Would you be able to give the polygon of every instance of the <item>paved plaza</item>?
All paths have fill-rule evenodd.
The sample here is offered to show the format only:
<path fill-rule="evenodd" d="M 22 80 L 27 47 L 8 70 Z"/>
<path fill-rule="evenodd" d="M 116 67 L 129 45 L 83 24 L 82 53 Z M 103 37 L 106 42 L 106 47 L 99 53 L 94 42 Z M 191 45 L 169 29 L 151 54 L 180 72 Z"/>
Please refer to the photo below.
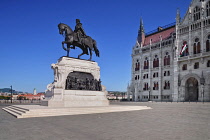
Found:
<path fill-rule="evenodd" d="M 146 102 L 142 103 L 138 102 L 117 102 L 110 104 L 126 106 L 148 106 L 152 108 L 148 110 L 131 111 L 125 112 L 103 113 L 97 114 L 73 115 L 67 116 L 47 117 L 39 118 L 32 118 L 18 119 L 1 109 L 0 110 L 0 140 L 169 140 L 210 140 L 210 103 L 178 103 L 174 102 L 162 103 Z M 0 103 L 0 108 L 6 107 Z"/>

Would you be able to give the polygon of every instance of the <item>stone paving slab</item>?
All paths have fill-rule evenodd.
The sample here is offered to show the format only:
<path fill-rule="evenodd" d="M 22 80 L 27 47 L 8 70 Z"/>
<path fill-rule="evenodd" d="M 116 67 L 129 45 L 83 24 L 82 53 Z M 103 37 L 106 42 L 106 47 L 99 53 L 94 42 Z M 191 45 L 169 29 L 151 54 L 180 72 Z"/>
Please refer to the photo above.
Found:
<path fill-rule="evenodd" d="M 63 116 L 52 117 L 36 118 L 17 119 L 1 109 L 0 110 L 0 140 L 170 140 L 210 140 L 210 103 L 147 103 L 123 102 L 125 103 L 114 103 L 115 105 L 128 106 L 148 106 L 154 109 L 136 111 L 94 114 Z M 5 107 L 0 104 L 0 108 Z"/>

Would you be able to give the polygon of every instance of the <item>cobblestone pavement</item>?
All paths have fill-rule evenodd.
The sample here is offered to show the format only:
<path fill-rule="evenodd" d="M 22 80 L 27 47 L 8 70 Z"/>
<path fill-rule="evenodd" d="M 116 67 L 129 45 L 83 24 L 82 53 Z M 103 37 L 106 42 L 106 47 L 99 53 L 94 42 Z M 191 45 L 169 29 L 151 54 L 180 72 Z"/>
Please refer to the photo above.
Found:
<path fill-rule="evenodd" d="M 35 118 L 17 119 L 1 109 L 1 108 L 6 106 L 0 103 L 0 140 L 170 140 L 210 140 L 210 103 L 173 103 L 151 103 L 146 102 L 142 103 L 138 102 L 120 102 L 111 104 L 126 105 L 145 105 L 154 108 L 150 110 L 145 110 L 125 112 L 107 113 L 102 114 L 80 115 L 67 116 L 51 117 Z"/>

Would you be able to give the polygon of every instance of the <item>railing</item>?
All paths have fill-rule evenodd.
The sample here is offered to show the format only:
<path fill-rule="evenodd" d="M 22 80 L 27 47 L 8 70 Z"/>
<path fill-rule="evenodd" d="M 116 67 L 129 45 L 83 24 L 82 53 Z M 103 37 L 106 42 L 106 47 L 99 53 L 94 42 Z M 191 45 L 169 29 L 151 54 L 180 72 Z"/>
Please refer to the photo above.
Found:
<path fill-rule="evenodd" d="M 173 38 L 169 37 L 165 37 L 164 39 L 163 37 L 161 42 L 160 39 L 152 42 L 152 49 L 155 48 L 160 48 L 160 42 L 165 43 L 168 41 L 168 44 L 166 45 L 162 45 L 161 43 L 161 47 L 167 46 L 173 44 Z M 144 44 L 144 47 L 146 47 L 150 45 L 150 42 L 146 43 L 148 44 Z"/>
<path fill-rule="evenodd" d="M 161 27 L 162 31 L 163 30 L 176 25 L 176 22 L 174 22 L 172 23 Z M 151 31 L 147 33 L 146 32 L 146 36 L 148 36 L 157 32 L 161 30 L 156 29 Z"/>
<path fill-rule="evenodd" d="M 190 57 L 186 56 L 182 56 L 184 57 L 180 57 L 179 56 L 178 61 L 182 60 L 186 60 Z"/>
<path fill-rule="evenodd" d="M 203 55 L 210 55 L 210 51 L 206 52 L 203 52 Z"/>
<path fill-rule="evenodd" d="M 27 103 L 25 104 L 36 103 L 41 103 L 41 100 L 12 100 L 12 103 L 17 103 L 24 104 Z M 7 103 L 11 104 L 11 100 L 0 100 L 0 103 L 4 104 L 4 103 L 8 104 Z"/>
<path fill-rule="evenodd" d="M 210 55 L 210 51 L 208 52 L 201 52 L 197 54 L 194 54 L 181 57 L 178 58 L 178 61 L 182 61 L 190 59 L 194 59 L 206 56 L 206 55 Z"/>

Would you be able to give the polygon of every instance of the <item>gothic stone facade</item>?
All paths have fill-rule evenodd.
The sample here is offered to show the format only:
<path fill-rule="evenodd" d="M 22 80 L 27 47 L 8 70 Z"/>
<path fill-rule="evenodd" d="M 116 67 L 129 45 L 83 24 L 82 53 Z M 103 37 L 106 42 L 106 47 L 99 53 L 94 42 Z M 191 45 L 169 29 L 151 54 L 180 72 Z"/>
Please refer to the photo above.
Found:
<path fill-rule="evenodd" d="M 132 78 L 127 90 L 128 98 L 132 98 L 133 101 L 149 101 L 147 100 L 156 101 L 210 101 L 210 0 L 193 0 L 190 5 L 183 19 L 180 18 L 179 9 L 177 12 L 176 22 L 172 24 L 162 27 L 158 27 L 158 29 L 147 34 L 144 33 L 143 24 L 141 20 L 136 43 L 132 51 Z M 183 48 L 187 47 L 187 49 Z"/>

